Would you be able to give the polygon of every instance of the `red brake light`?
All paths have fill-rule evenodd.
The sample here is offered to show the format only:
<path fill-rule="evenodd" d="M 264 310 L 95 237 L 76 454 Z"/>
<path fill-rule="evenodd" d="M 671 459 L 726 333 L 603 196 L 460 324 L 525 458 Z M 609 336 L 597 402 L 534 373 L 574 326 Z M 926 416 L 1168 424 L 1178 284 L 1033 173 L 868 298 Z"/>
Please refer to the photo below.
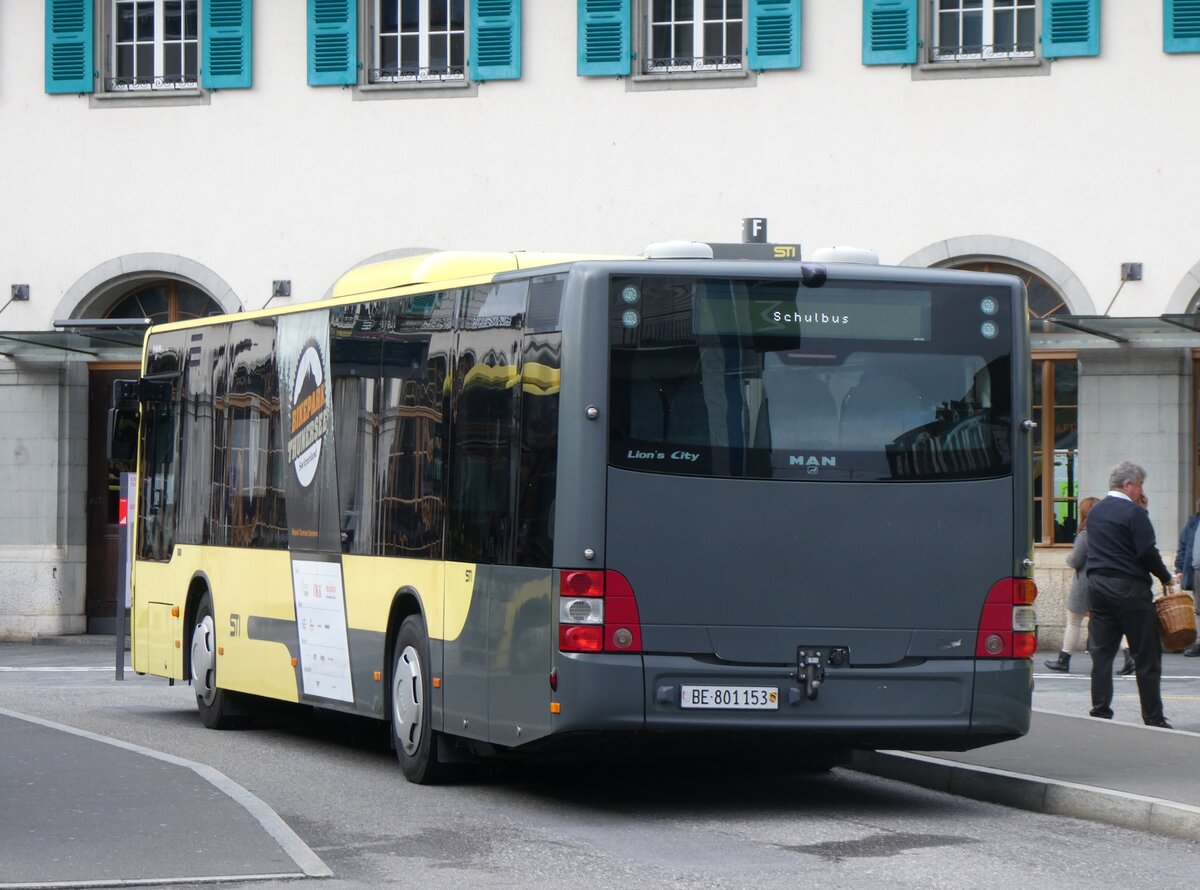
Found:
<path fill-rule="evenodd" d="M 562 625 L 560 629 L 560 649 L 564 651 L 585 652 L 599 652 L 604 650 L 604 628 L 599 625 Z"/>
<path fill-rule="evenodd" d="M 604 597 L 604 572 L 596 571 L 578 570 L 576 571 L 563 571 L 560 576 L 560 595 L 574 597 Z"/>

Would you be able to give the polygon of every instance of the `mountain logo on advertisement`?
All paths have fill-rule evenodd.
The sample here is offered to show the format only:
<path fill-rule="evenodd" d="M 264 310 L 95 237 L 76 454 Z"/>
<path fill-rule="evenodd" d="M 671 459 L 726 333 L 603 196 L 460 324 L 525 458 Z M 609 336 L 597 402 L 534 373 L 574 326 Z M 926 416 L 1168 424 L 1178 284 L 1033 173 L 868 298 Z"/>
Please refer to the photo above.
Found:
<path fill-rule="evenodd" d="M 301 485 L 306 488 L 313 482 L 320 459 L 322 444 L 330 423 L 330 414 L 327 401 L 323 362 L 316 343 L 310 340 L 305 346 L 298 363 L 292 390 L 291 426 L 287 449 L 288 458 Z"/>

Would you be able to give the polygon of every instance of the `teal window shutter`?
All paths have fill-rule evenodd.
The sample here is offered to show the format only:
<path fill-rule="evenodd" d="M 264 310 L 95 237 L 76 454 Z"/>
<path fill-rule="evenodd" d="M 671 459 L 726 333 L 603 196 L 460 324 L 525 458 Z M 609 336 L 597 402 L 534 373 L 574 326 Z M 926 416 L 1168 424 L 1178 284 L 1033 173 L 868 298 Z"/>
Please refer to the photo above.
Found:
<path fill-rule="evenodd" d="M 581 76 L 629 75 L 631 67 L 630 33 L 631 29 L 630 0 L 578 0 L 577 74 Z"/>
<path fill-rule="evenodd" d="M 1200 0 L 1164 0 L 1164 52 L 1171 53 L 1200 52 Z"/>
<path fill-rule="evenodd" d="M 748 67 L 753 70 L 799 68 L 801 63 L 801 25 L 802 11 L 801 0 L 751 0 L 749 10 Z"/>
<path fill-rule="evenodd" d="M 93 0 L 45 0 L 45 92 L 50 93 L 89 93 L 93 91 L 93 59 L 94 45 L 93 22 Z"/>
<path fill-rule="evenodd" d="M 470 24 L 471 28 L 469 53 L 470 79 L 478 81 L 519 78 L 521 73 L 521 0 L 470 0 Z"/>
<path fill-rule="evenodd" d="M 1099 54 L 1100 32 L 1100 0 L 1043 0 L 1042 43 L 1042 55 L 1048 59 L 1077 56 L 1094 56 Z"/>
<path fill-rule="evenodd" d="M 235 88 L 249 88 L 252 81 L 252 0 L 207 0 L 203 4 L 201 83 L 206 89 Z"/>
<path fill-rule="evenodd" d="M 863 25 L 862 64 L 867 65 L 907 65 L 916 63 L 918 52 L 917 23 L 917 0 L 863 0 Z"/>
<path fill-rule="evenodd" d="M 308 85 L 312 86 L 333 85 L 354 85 L 358 78 L 357 37 L 357 0 L 307 0 Z"/>

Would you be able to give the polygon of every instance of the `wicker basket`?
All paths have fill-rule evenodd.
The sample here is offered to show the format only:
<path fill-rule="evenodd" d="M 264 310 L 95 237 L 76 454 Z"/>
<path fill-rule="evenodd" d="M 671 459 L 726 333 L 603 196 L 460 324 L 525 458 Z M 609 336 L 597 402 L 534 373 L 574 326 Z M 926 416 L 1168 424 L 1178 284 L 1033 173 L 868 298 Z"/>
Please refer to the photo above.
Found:
<path fill-rule="evenodd" d="M 1193 644 L 1197 637 L 1196 616 L 1192 599 L 1189 595 L 1181 593 L 1164 595 L 1155 602 L 1160 624 L 1164 648 L 1169 651 L 1179 650 Z"/>

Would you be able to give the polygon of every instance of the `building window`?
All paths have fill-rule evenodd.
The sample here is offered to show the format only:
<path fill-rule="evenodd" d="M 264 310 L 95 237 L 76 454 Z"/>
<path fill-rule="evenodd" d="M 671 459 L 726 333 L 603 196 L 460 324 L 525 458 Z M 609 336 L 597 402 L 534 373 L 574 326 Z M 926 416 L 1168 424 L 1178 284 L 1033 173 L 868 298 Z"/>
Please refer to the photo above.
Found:
<path fill-rule="evenodd" d="M 646 73 L 739 70 L 743 64 L 742 54 L 744 25 L 743 0 L 652 0 L 647 5 L 647 32 Z"/>
<path fill-rule="evenodd" d="M 578 74 L 585 77 L 632 76 L 648 89 L 671 88 L 652 85 L 654 81 L 724 79 L 735 85 L 751 85 L 757 73 L 802 67 L 802 0 L 578 0 Z"/>
<path fill-rule="evenodd" d="M 377 0 L 373 13 L 372 27 L 374 64 L 370 74 L 371 83 L 389 83 L 463 81 L 466 77 L 466 27 L 465 0 Z"/>
<path fill-rule="evenodd" d="M 153 325 L 223 314 L 221 307 L 202 290 L 190 284 L 174 280 L 162 280 L 140 286 L 124 295 L 105 313 L 105 317 L 117 319 L 148 318 Z"/>
<path fill-rule="evenodd" d="M 933 32 L 930 59 L 935 62 L 954 61 L 1026 59 L 1034 58 L 1036 46 L 1036 0 L 934 0 Z"/>
<path fill-rule="evenodd" d="M 1033 456 L 1034 515 L 1033 543 L 1043 545 L 1072 543 L 1077 530 L 1078 476 L 1078 367 L 1075 355 L 1045 356 L 1039 354 L 1033 361 L 1032 385 L 1033 419 L 1039 424 L 1035 434 Z"/>
<path fill-rule="evenodd" d="M 199 59 L 198 0 L 113 0 L 110 11 L 111 17 L 109 52 L 110 63 L 106 86 L 107 91 L 124 91 L 194 89 L 198 87 Z"/>
<path fill-rule="evenodd" d="M 45 89 L 48 94 L 98 94 L 109 97 L 142 97 L 175 94 L 178 100 L 167 104 L 198 104 L 196 100 L 206 101 L 200 91 L 252 87 L 252 0 L 46 0 Z"/>

